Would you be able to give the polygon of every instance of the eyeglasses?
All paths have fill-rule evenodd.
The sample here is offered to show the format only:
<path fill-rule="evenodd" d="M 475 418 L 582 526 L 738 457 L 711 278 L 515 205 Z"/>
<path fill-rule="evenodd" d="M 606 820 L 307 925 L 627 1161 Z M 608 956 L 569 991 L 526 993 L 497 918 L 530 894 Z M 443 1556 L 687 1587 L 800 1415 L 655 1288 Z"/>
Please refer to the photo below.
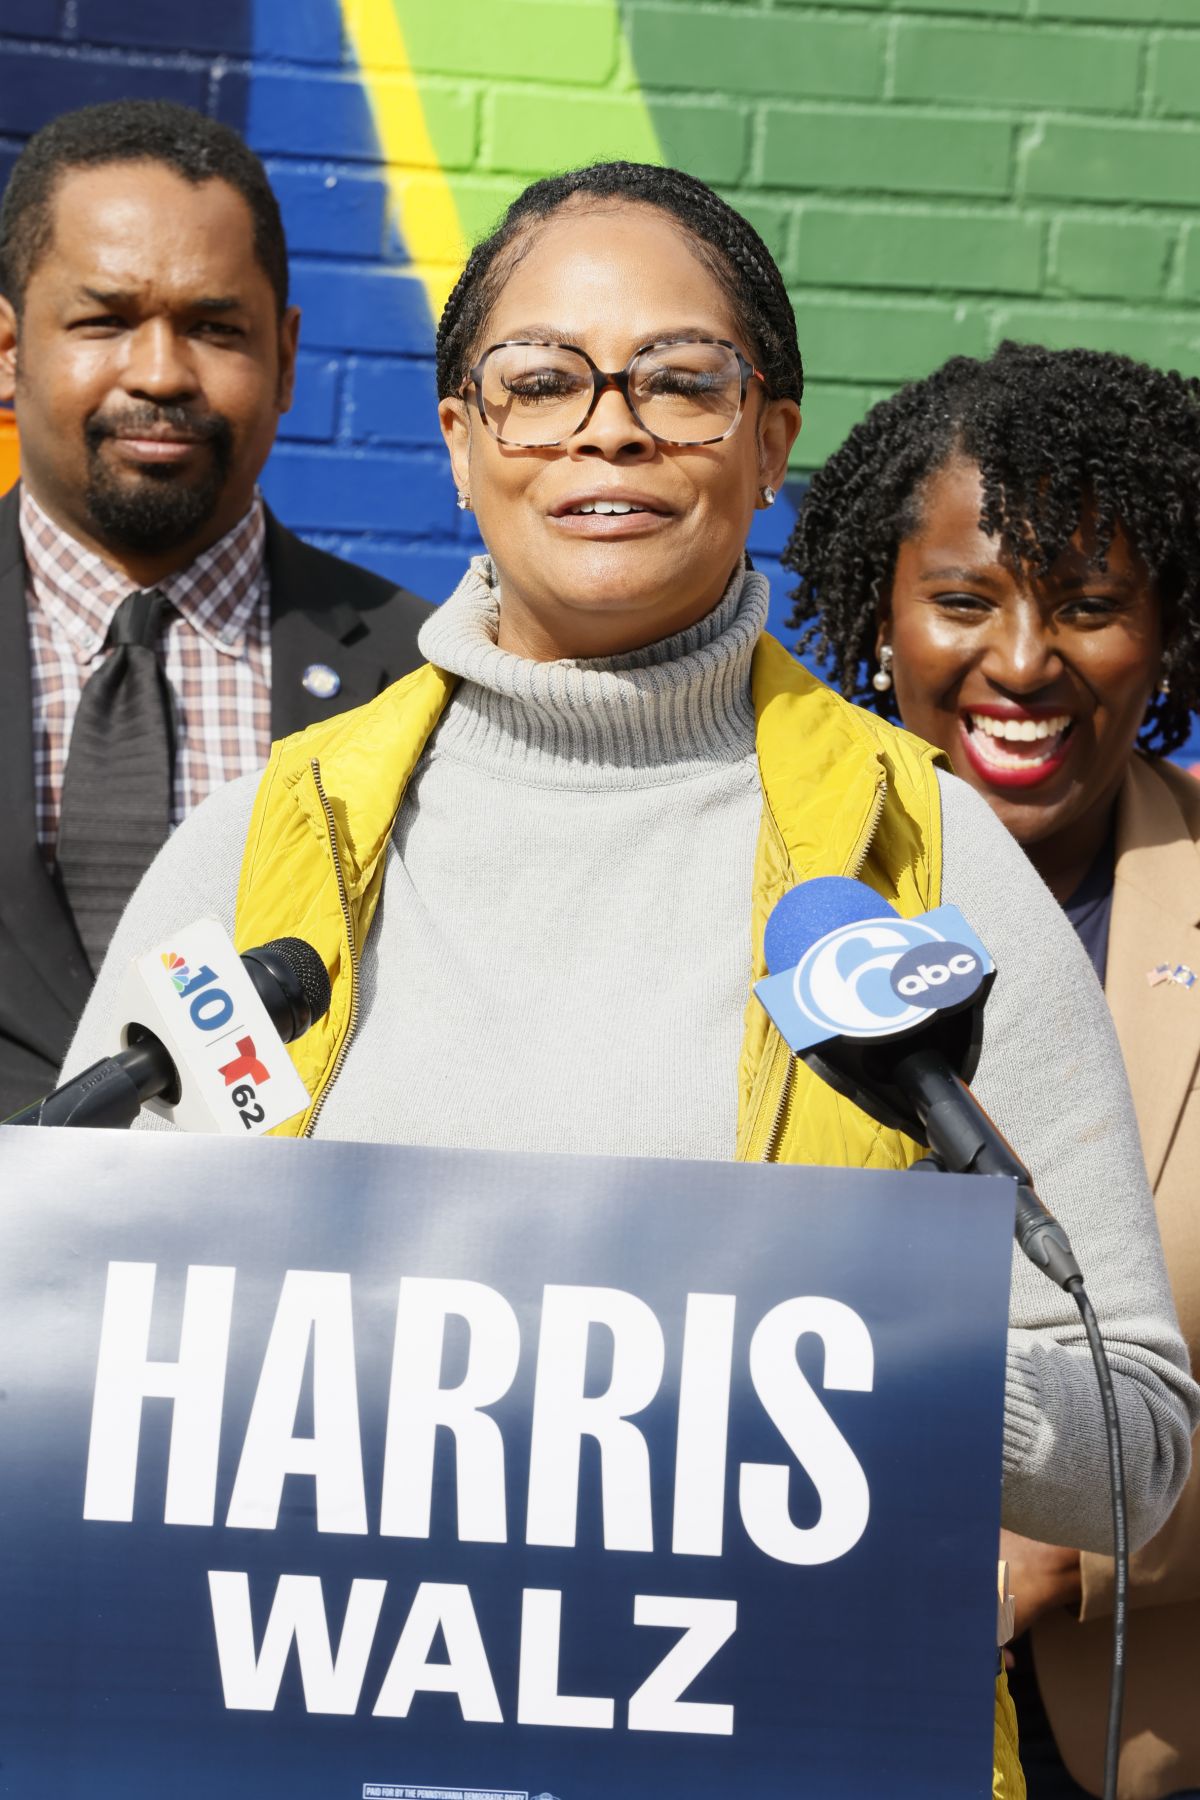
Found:
<path fill-rule="evenodd" d="M 738 427 L 751 378 L 765 383 L 765 377 L 726 339 L 692 339 L 648 344 L 635 351 L 622 371 L 605 372 L 578 346 L 512 339 L 491 346 L 469 373 L 461 391 L 472 385 L 481 420 L 498 442 L 515 447 L 548 448 L 560 445 L 584 429 L 604 392 L 613 387 L 621 394 L 636 422 L 658 442 L 677 447 L 719 443 Z"/>

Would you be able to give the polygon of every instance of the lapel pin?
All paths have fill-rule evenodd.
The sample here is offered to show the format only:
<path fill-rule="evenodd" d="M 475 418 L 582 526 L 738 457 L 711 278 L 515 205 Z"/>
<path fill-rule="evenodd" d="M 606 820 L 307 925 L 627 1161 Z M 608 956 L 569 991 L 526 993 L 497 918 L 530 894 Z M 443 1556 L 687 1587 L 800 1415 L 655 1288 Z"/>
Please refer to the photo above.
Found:
<path fill-rule="evenodd" d="M 1146 977 L 1148 984 L 1153 987 L 1169 981 L 1188 990 L 1197 984 L 1198 976 L 1189 966 L 1182 963 L 1173 967 L 1169 964 L 1163 963 L 1148 971 Z"/>
<path fill-rule="evenodd" d="M 323 663 L 314 663 L 307 666 L 302 675 L 302 685 L 307 692 L 317 698 L 326 700 L 334 698 L 339 692 L 341 687 L 341 678 L 333 668 Z"/>

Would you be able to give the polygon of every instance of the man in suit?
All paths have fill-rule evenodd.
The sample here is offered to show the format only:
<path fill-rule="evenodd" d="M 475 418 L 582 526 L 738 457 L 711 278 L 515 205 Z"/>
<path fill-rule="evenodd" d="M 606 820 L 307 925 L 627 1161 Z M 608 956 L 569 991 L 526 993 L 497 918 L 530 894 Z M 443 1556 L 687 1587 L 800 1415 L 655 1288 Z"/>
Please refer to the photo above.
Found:
<path fill-rule="evenodd" d="M 16 407 L 23 480 L 0 504 L 0 736 L 6 767 L 0 794 L 0 1119 L 49 1089 L 123 903 L 169 829 L 215 787 L 264 763 L 271 740 L 367 698 L 420 662 L 415 633 L 430 609 L 403 589 L 303 544 L 269 514 L 255 486 L 292 392 L 300 315 L 288 302 L 286 247 L 278 207 L 259 161 L 233 132 L 188 109 L 164 102 L 116 102 L 61 116 L 29 141 L 11 176 L 0 211 L 0 397 Z"/>

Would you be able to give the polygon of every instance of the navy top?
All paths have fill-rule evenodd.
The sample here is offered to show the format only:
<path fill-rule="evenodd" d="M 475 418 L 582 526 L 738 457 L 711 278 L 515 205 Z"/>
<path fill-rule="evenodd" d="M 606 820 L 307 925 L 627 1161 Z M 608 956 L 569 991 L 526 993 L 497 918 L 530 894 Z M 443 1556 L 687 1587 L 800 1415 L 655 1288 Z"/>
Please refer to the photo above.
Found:
<path fill-rule="evenodd" d="M 1115 870 L 1115 829 L 1110 829 L 1107 839 L 1079 885 L 1064 905 L 1064 911 L 1086 950 L 1102 987 L 1105 981 Z"/>

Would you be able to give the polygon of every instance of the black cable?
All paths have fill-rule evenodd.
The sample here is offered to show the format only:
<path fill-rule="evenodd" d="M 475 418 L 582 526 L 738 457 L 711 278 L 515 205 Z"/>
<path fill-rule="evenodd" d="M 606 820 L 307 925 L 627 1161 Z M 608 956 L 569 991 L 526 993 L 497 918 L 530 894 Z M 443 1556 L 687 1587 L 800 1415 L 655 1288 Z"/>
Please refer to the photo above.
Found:
<path fill-rule="evenodd" d="M 1105 1420 L 1113 1527 L 1114 1565 L 1113 1651 L 1105 1754 L 1103 1800 L 1116 1800 L 1126 1668 L 1126 1634 L 1128 1582 L 1128 1540 L 1122 1445 L 1119 1419 L 1112 1377 L 1098 1322 L 1080 1277 L 1066 1284 L 1079 1309 L 1094 1362 Z"/>
<path fill-rule="evenodd" d="M 1001 1175 L 1013 1180 L 1016 1200 L 1015 1235 L 1019 1246 L 1030 1261 L 1074 1299 L 1082 1319 L 1096 1373 L 1105 1425 L 1113 1530 L 1114 1586 L 1113 1649 L 1105 1753 L 1103 1800 L 1116 1800 L 1125 1681 L 1128 1577 L 1127 1513 L 1120 1425 L 1111 1371 L 1097 1320 L 1066 1233 L 1040 1201 L 1025 1167 L 965 1086 L 937 1055 L 919 1050 L 898 1066 L 907 1072 L 908 1091 L 915 1093 L 921 1126 L 932 1153 L 914 1167 L 960 1173 Z"/>

